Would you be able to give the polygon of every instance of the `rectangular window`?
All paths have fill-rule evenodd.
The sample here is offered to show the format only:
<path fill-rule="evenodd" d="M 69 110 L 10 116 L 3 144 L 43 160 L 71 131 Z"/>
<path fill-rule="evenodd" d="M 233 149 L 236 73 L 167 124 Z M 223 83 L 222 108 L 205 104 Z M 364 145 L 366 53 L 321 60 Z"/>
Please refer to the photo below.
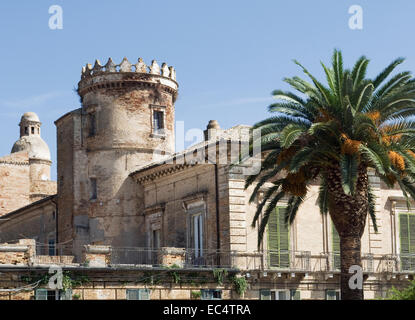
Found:
<path fill-rule="evenodd" d="M 32 127 L 31 128 L 31 133 L 34 134 L 35 133 L 34 129 L 36 128 Z"/>
<path fill-rule="evenodd" d="M 285 222 L 285 213 L 286 209 L 281 207 L 277 207 L 271 214 L 269 218 L 268 227 L 268 245 L 269 263 L 270 267 L 284 268 L 288 268 L 290 266 L 289 247 L 289 230 L 288 226 Z"/>
<path fill-rule="evenodd" d="M 42 289 L 36 289 L 35 292 L 35 300 L 72 300 L 72 289 L 62 290 L 50 290 L 44 289 L 40 288 Z"/>
<path fill-rule="evenodd" d="M 158 134 L 164 134 L 164 112 L 162 111 L 157 110 L 153 110 L 153 133 Z"/>
<path fill-rule="evenodd" d="M 90 199 L 92 200 L 97 199 L 97 182 L 96 178 L 90 178 Z"/>
<path fill-rule="evenodd" d="M 62 300 L 72 300 L 72 289 L 65 289 L 67 290 L 63 290 L 59 291 L 59 299 Z"/>
<path fill-rule="evenodd" d="M 89 136 L 91 137 L 96 135 L 96 118 L 95 113 L 90 113 L 89 116 Z"/>
<path fill-rule="evenodd" d="M 291 289 L 290 292 L 290 299 L 293 300 L 301 300 L 301 295 L 300 291 L 295 289 Z"/>
<path fill-rule="evenodd" d="M 340 264 L 340 238 L 338 233 L 333 223 L 331 223 L 332 227 L 332 266 L 333 270 L 340 270 L 341 265 Z"/>
<path fill-rule="evenodd" d="M 159 249 L 160 247 L 160 230 L 153 230 L 152 233 L 152 249 L 155 250 Z"/>
<path fill-rule="evenodd" d="M 50 256 L 54 256 L 56 255 L 55 250 L 55 241 L 54 239 L 50 239 L 48 242 L 48 255 Z"/>
<path fill-rule="evenodd" d="M 160 230 L 156 229 L 158 230 L 153 230 L 151 236 L 151 249 L 152 247 L 151 256 L 151 264 L 158 264 L 158 256 L 160 245 Z"/>
<path fill-rule="evenodd" d="M 193 247 L 194 251 L 194 258 L 198 258 L 203 256 L 203 216 L 200 212 L 199 214 L 195 214 L 191 216 L 191 243 Z"/>
<path fill-rule="evenodd" d="M 126 289 L 126 299 L 129 300 L 150 300 L 150 289 Z"/>
<path fill-rule="evenodd" d="M 326 299 L 327 300 L 340 300 L 340 290 L 331 289 L 327 289 L 325 293 Z"/>
<path fill-rule="evenodd" d="M 222 298 L 222 290 L 212 289 L 202 289 L 201 292 L 201 299 L 204 300 L 221 300 Z"/>
<path fill-rule="evenodd" d="M 415 270 L 415 214 L 400 213 L 399 218 L 400 243 L 400 251 L 401 271 L 411 271 Z"/>
<path fill-rule="evenodd" d="M 260 290 L 260 300 L 300 300 L 300 291 L 295 289 L 291 290 L 277 290 L 264 289 Z"/>

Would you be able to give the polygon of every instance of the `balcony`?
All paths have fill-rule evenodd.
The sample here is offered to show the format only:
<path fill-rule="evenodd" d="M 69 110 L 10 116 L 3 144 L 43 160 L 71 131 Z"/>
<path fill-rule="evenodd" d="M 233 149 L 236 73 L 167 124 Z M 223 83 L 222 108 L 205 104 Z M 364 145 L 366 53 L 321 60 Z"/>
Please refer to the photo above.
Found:
<path fill-rule="evenodd" d="M 140 268 L 144 269 L 166 267 L 175 267 L 188 269 L 201 268 L 222 268 L 237 269 L 241 271 L 267 271 L 279 273 L 323 273 L 332 275 L 340 272 L 340 253 L 323 253 L 315 254 L 308 251 L 254 251 L 250 252 L 234 251 L 222 251 L 205 249 L 199 250 L 170 247 L 163 247 L 155 250 L 147 248 L 131 247 L 114 247 L 102 245 L 88 245 L 76 248 L 71 245 L 55 246 L 36 245 L 35 240 L 23 239 L 15 243 L 0 244 L 0 265 L 40 266 L 53 265 L 106 268 L 117 267 Z M 397 274 L 405 276 L 409 274 L 415 274 L 415 254 L 385 255 L 377 255 L 362 253 L 362 266 L 365 274 L 384 274 L 393 277 Z M 79 254 L 75 257 L 75 252 Z"/>

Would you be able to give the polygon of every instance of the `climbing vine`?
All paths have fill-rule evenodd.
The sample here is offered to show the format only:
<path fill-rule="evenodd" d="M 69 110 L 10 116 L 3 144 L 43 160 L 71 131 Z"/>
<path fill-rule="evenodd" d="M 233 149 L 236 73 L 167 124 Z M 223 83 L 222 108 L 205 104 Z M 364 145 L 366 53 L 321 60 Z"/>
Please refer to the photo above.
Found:
<path fill-rule="evenodd" d="M 234 276 L 232 281 L 235 289 L 237 293 L 241 296 L 245 293 L 248 288 L 248 283 L 245 277 L 238 277 Z"/>
<path fill-rule="evenodd" d="M 213 271 L 213 275 L 219 285 L 223 285 L 224 280 L 227 274 L 228 273 L 226 269 L 214 269 Z"/>

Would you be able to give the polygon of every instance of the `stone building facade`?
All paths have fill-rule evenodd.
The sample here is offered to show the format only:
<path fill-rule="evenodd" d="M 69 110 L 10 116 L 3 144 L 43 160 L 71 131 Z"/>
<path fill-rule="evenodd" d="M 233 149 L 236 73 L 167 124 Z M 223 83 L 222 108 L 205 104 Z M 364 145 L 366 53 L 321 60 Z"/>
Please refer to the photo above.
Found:
<path fill-rule="evenodd" d="M 265 237 L 258 248 L 258 225 L 251 225 L 259 199 L 249 204 L 252 188 L 244 189 L 246 170 L 258 164 L 258 158 L 233 166 L 234 155 L 246 146 L 248 126 L 241 125 L 225 130 L 215 121 L 210 121 L 205 132 L 205 141 L 180 152 L 175 152 L 174 105 L 178 92 L 175 69 L 164 64 L 160 67 L 154 60 L 149 67 L 140 59 L 133 65 L 126 58 L 117 66 L 110 58 L 104 66 L 97 62 L 84 68 L 77 88 L 83 106 L 64 115 L 55 122 L 57 130 L 57 192 L 52 187 L 53 183 L 44 178 L 49 176 L 50 157 L 47 152 L 36 153 L 36 146 L 45 145 L 25 143 L 27 135 L 40 142 L 39 119 L 32 114 L 22 116 L 21 138 L 10 156 L 0 158 L 0 199 L 2 206 L 0 221 L 0 284 L 4 299 L 52 298 L 111 299 L 141 298 L 162 299 L 187 299 L 201 295 L 205 298 L 286 299 L 337 299 L 339 294 L 339 254 L 338 237 L 328 216 L 320 215 L 317 203 L 318 185 L 312 186 L 293 224 L 288 227 L 282 224 L 284 198 L 272 215 Z M 392 286 L 405 286 L 415 273 L 415 215 L 407 208 L 400 190 L 386 188 L 373 173 L 370 180 L 377 199 L 376 207 L 379 230 L 376 234 L 369 219 L 362 240 L 365 298 L 383 297 Z M 57 264 L 75 277 L 89 281 L 78 281 L 70 293 L 52 292 L 39 282 L 39 276 L 46 273 L 51 264 Z M 240 292 L 242 282 L 248 285 L 246 291 Z M 30 275 L 34 267 L 37 275 Z"/>

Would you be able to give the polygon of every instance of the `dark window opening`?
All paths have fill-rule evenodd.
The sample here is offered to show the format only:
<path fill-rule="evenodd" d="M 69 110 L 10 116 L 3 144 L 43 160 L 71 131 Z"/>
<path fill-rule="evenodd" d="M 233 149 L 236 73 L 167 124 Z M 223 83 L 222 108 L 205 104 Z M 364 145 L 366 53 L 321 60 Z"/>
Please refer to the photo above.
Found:
<path fill-rule="evenodd" d="M 95 113 L 91 113 L 89 116 L 89 136 L 95 136 L 96 132 L 96 120 Z"/>
<path fill-rule="evenodd" d="M 96 199 L 97 199 L 97 182 L 96 178 L 91 178 L 90 181 L 90 185 L 91 191 L 90 198 L 91 200 Z"/>
<path fill-rule="evenodd" d="M 161 111 L 154 110 L 153 115 L 153 129 L 154 133 L 159 134 L 164 134 L 164 113 L 165 112 Z"/>
<path fill-rule="evenodd" d="M 214 289 L 202 289 L 201 291 L 202 297 L 201 295 L 202 300 L 221 300 L 222 298 L 222 290 Z"/>
<path fill-rule="evenodd" d="M 24 131 L 26 135 L 27 133 L 28 135 L 28 127 L 25 127 Z"/>
<path fill-rule="evenodd" d="M 31 133 L 34 134 L 35 133 L 34 129 L 36 128 L 32 127 L 31 128 Z"/>
<path fill-rule="evenodd" d="M 56 295 L 57 295 L 56 291 L 48 290 L 47 293 L 47 300 L 56 300 Z"/>
<path fill-rule="evenodd" d="M 51 256 L 55 256 L 55 241 L 56 240 L 52 239 L 48 241 L 48 249 L 49 247 L 48 255 Z"/>

